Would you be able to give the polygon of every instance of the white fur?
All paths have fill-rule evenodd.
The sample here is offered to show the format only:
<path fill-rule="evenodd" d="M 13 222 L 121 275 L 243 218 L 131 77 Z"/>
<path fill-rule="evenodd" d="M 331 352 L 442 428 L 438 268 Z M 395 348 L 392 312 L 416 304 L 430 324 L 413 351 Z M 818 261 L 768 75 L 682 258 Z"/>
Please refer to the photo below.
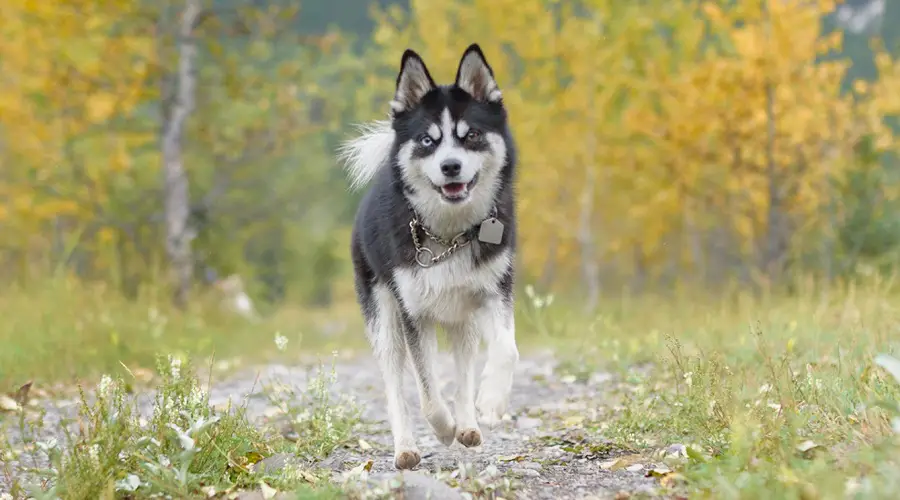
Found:
<path fill-rule="evenodd" d="M 482 306 L 483 297 L 500 295 L 499 283 L 511 264 L 510 252 L 506 251 L 496 256 L 492 261 L 476 266 L 470 252 L 463 251 L 430 268 L 397 268 L 394 272 L 394 279 L 405 310 L 413 317 L 421 317 L 444 325 L 461 324 L 468 320 L 474 310 Z M 436 251 L 441 248 L 429 240 L 428 245 Z"/>
<path fill-rule="evenodd" d="M 373 290 L 376 311 L 367 327 L 367 331 L 374 354 L 379 364 L 385 385 L 388 415 L 394 443 L 395 459 L 405 452 L 419 454 L 413 433 L 414 427 L 409 415 L 406 402 L 402 395 L 403 375 L 407 360 L 407 351 L 397 303 L 389 289 L 383 285 L 376 285 Z"/>
<path fill-rule="evenodd" d="M 389 120 L 380 120 L 358 126 L 361 133 L 357 138 L 344 142 L 339 149 L 339 159 L 345 164 L 350 180 L 351 189 L 358 189 L 366 185 L 385 164 L 389 157 L 395 138 L 395 133 Z"/>
<path fill-rule="evenodd" d="M 458 132 L 458 124 L 453 123 L 448 110 L 444 110 L 440 124 L 441 142 L 433 154 L 427 158 L 417 159 L 411 157 L 416 144 L 410 141 L 402 145 L 398 152 L 398 160 L 405 181 L 417 190 L 409 199 L 425 224 L 433 231 L 446 238 L 450 238 L 480 222 L 486 218 L 494 203 L 494 193 L 507 157 L 506 145 L 501 135 L 489 132 L 484 134 L 490 145 L 490 151 L 476 152 L 467 150 L 450 138 Z M 462 164 L 459 182 L 470 182 L 477 172 L 479 179 L 466 200 L 456 203 L 447 202 L 434 188 L 446 182 L 440 168 L 441 163 L 448 158 L 459 159 Z"/>
<path fill-rule="evenodd" d="M 397 317 L 399 306 L 415 321 L 418 332 L 418 344 L 407 348 L 420 397 L 421 410 L 438 439 L 447 446 L 464 434 L 481 436 L 479 422 L 492 427 L 500 420 L 507 407 L 515 366 L 518 360 L 512 308 L 502 299 L 498 284 L 511 265 L 511 251 L 505 251 L 482 265 L 475 266 L 472 252 L 463 252 L 431 268 L 398 268 L 393 275 L 401 303 L 382 285 L 376 285 L 377 321 L 370 328 L 372 342 L 384 372 L 392 431 L 395 437 L 395 458 L 410 449 L 418 453 L 415 443 L 410 438 L 405 404 L 396 395 L 401 393 L 402 378 L 400 364 L 405 340 L 402 336 L 402 327 Z M 439 323 L 446 329 L 452 345 L 456 371 L 457 391 L 453 415 L 440 393 L 440 383 L 435 374 L 437 347 L 435 328 Z M 480 339 L 487 341 L 488 356 L 476 402 L 475 379 L 475 361 Z"/>

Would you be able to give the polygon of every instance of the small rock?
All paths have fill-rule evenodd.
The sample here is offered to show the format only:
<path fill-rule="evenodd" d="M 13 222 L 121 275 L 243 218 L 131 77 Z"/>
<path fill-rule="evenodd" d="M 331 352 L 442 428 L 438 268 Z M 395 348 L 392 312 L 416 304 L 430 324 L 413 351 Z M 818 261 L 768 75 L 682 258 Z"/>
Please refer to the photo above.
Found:
<path fill-rule="evenodd" d="M 278 453 L 266 458 L 257 463 L 255 470 L 267 474 L 274 474 L 284 469 L 288 465 L 292 463 L 296 460 L 292 454 L 286 453 Z"/>
<path fill-rule="evenodd" d="M 612 380 L 613 376 L 609 373 L 603 372 L 596 372 L 590 375 L 589 382 L 588 380 L 589 385 L 600 385 Z"/>
<path fill-rule="evenodd" d="M 402 496 L 397 495 L 405 500 L 461 500 L 465 498 L 459 492 L 448 485 L 429 476 L 420 472 L 410 471 L 406 471 L 398 474 L 382 474 L 370 477 L 370 483 L 378 484 L 393 479 L 402 484 Z"/>
<path fill-rule="evenodd" d="M 645 467 L 641 464 L 634 464 L 625 468 L 626 471 L 631 472 L 635 472 L 640 471 Z"/>
<path fill-rule="evenodd" d="M 511 468 L 511 472 L 527 477 L 539 477 L 540 473 L 536 470 L 522 467 Z"/>
<path fill-rule="evenodd" d="M 667 457 L 672 458 L 687 457 L 687 453 L 686 446 L 682 444 L 672 444 L 667 448 L 665 453 Z"/>
<path fill-rule="evenodd" d="M 528 469 L 534 470 L 538 470 L 539 471 L 543 469 L 543 467 L 540 463 L 534 462 L 522 462 L 518 464 L 518 467 Z"/>
<path fill-rule="evenodd" d="M 521 430 L 525 430 L 537 428 L 542 425 L 542 420 L 537 418 L 525 417 L 521 417 L 516 420 L 516 427 Z"/>

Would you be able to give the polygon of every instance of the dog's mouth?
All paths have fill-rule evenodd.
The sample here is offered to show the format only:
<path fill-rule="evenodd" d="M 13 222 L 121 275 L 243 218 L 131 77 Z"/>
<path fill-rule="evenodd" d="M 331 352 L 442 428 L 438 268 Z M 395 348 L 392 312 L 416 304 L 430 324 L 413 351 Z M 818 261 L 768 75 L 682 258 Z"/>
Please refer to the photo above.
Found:
<path fill-rule="evenodd" d="M 449 183 L 439 186 L 435 186 L 442 196 L 443 199 L 452 203 L 458 203 L 465 200 L 469 197 L 471 191 L 477 182 L 478 176 L 476 175 L 470 182 L 466 183 L 459 182 Z"/>

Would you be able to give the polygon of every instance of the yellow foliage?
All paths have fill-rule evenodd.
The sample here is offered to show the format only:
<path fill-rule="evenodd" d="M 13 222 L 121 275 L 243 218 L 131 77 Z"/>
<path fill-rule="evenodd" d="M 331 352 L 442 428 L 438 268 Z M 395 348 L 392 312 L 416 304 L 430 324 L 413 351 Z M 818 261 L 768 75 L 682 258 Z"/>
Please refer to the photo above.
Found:
<path fill-rule="evenodd" d="M 874 131 L 883 150 L 896 142 L 881 120 L 886 113 L 900 113 L 900 71 L 887 54 L 877 60 L 884 78 L 867 91 L 873 97 L 857 103 L 839 90 L 848 65 L 845 61 L 817 61 L 818 56 L 841 47 L 842 35 L 821 33 L 821 16 L 835 7 L 832 1 L 794 2 L 743 0 L 726 6 L 721 2 L 620 2 L 609 0 L 562 2 L 547 0 L 474 0 L 463 2 L 414 1 L 408 18 L 395 7 L 379 12 L 373 42 L 380 50 L 383 65 L 395 70 L 402 50 L 411 46 L 423 54 L 436 79 L 450 81 L 464 40 L 480 43 L 502 87 L 520 152 L 519 184 L 523 261 L 529 272 L 539 272 L 547 258 L 557 258 L 562 268 L 577 277 L 577 259 L 563 259 L 563 255 L 578 256 L 578 219 L 583 216 L 582 193 L 594 193 L 590 219 L 599 254 L 628 252 L 637 247 L 648 263 L 663 265 L 662 256 L 680 252 L 686 260 L 690 236 L 673 238 L 677 233 L 714 227 L 727 228 L 748 259 L 770 235 L 768 214 L 774 209 L 806 229 L 826 225 L 822 207 L 831 201 L 824 183 L 852 164 L 852 147 L 861 136 Z M 560 245 L 555 257 L 544 250 L 553 238 Z M 392 81 L 386 79 L 377 85 L 392 90 Z"/>

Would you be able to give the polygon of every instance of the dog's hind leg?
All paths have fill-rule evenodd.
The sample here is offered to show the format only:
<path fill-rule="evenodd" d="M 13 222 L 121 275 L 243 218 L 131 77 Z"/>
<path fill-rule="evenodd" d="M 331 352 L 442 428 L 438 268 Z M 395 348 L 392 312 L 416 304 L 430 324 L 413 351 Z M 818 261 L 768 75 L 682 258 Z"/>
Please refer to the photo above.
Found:
<path fill-rule="evenodd" d="M 489 302 L 477 311 L 473 320 L 478 331 L 487 344 L 487 359 L 484 369 L 476 405 L 481 422 L 489 427 L 495 426 L 505 413 L 512 386 L 514 372 L 519 356 L 516 344 L 513 308 L 510 300 L 499 298 Z"/>
<path fill-rule="evenodd" d="M 421 410 L 438 440 L 446 446 L 450 446 L 455 438 L 456 430 L 456 424 L 447 405 L 440 392 L 440 386 L 434 372 L 437 361 L 438 347 L 434 325 L 420 323 L 406 316 L 403 321 L 407 347 L 411 360 L 420 398 Z"/>
<path fill-rule="evenodd" d="M 482 442 L 482 435 L 477 422 L 475 400 L 475 383 L 476 361 L 480 339 L 475 323 L 470 321 L 461 324 L 448 327 L 447 332 L 451 345 L 455 364 L 457 389 L 454 405 L 457 428 L 456 439 L 463 445 L 467 447 L 479 446 Z"/>
<path fill-rule="evenodd" d="M 368 334 L 384 380 L 388 414 L 394 445 L 394 461 L 396 469 L 410 469 L 419 464 L 421 455 L 416 445 L 413 432 L 414 428 L 410 419 L 406 402 L 402 393 L 402 383 L 406 360 L 407 352 L 400 312 L 396 299 L 387 288 L 381 285 L 375 285 L 371 298 L 372 303 L 366 315 Z"/>

